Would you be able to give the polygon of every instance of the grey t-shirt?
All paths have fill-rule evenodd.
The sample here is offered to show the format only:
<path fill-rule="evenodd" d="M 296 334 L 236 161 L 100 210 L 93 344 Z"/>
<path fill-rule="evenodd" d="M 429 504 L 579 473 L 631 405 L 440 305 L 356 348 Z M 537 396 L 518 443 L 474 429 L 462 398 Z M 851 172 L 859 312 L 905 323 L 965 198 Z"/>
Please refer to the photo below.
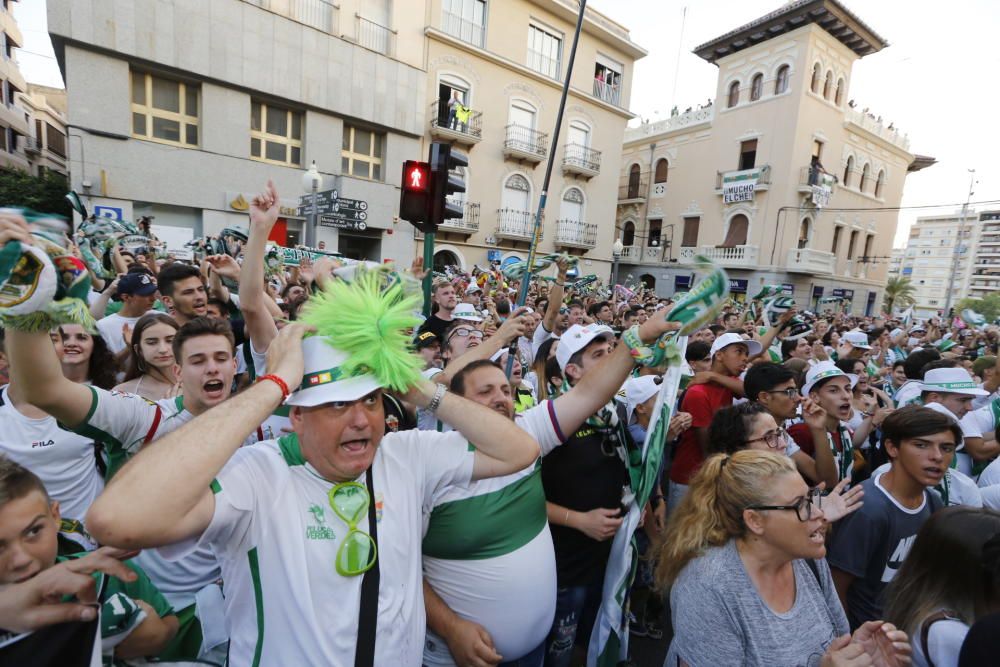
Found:
<path fill-rule="evenodd" d="M 830 566 L 856 577 L 847 594 L 847 614 L 852 630 L 868 621 L 881 619 L 883 612 L 883 591 L 894 577 L 913 544 L 919 529 L 940 502 L 925 492 L 924 503 L 917 509 L 911 510 L 900 505 L 880 483 L 883 474 L 877 474 L 861 484 L 865 492 L 863 505 L 859 510 L 847 516 L 836 525 L 831 539 L 828 543 L 828 559 Z"/>
<path fill-rule="evenodd" d="M 711 548 L 685 566 L 674 585 L 670 597 L 675 634 L 664 667 L 676 667 L 681 659 L 691 667 L 750 666 L 766 665 L 770 667 L 819 667 L 823 655 L 833 639 L 848 632 L 847 620 L 836 595 L 829 568 L 824 560 L 817 560 L 818 579 L 804 560 L 793 561 L 796 590 L 795 602 L 790 610 L 781 614 L 773 612 L 761 597 L 746 571 L 737 551 L 734 540 L 723 546 Z"/>

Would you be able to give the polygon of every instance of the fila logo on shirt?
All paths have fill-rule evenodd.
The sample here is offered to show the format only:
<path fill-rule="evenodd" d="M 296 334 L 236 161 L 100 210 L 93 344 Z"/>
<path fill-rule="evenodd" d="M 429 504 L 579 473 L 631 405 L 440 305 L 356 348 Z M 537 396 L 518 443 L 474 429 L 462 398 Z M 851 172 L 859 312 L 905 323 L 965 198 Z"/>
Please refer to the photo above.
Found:
<path fill-rule="evenodd" d="M 886 583 L 892 580 L 908 554 L 916 538 L 916 534 L 902 539 L 901 539 L 890 557 L 881 578 L 882 583 Z"/>
<path fill-rule="evenodd" d="M 38 448 L 47 447 L 55 445 L 55 440 L 50 439 L 46 441 L 35 441 L 31 443 L 31 448 Z"/>

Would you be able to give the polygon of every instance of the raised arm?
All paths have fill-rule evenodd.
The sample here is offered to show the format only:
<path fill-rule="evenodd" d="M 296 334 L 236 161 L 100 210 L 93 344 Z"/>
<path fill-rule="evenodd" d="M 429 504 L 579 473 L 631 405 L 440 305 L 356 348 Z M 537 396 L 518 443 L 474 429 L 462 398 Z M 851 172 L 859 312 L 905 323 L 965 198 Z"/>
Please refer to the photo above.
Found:
<path fill-rule="evenodd" d="M 524 333 L 527 324 L 523 316 L 524 309 L 519 309 L 500 326 L 496 334 L 484 340 L 482 344 L 469 349 L 463 354 L 450 362 L 442 372 L 435 376 L 436 381 L 447 385 L 454 376 L 463 368 L 474 361 L 491 358 L 495 353 L 508 346 L 515 340 Z"/>
<path fill-rule="evenodd" d="M 248 241 L 245 248 L 239 288 L 240 308 L 244 316 L 249 337 L 258 352 L 265 352 L 278 331 L 271 312 L 265 303 L 269 298 L 264 291 L 264 263 L 267 239 L 277 219 L 279 211 L 279 198 L 273 183 L 269 180 L 264 191 L 253 198 L 250 209 L 251 222 Z"/>
<path fill-rule="evenodd" d="M 282 401 L 281 389 L 273 382 L 262 382 L 215 407 L 144 448 L 119 471 L 87 512 L 86 527 L 99 543 L 137 548 L 159 546 L 184 540 L 201 534 L 208 526 L 214 512 L 214 497 L 209 487 L 215 477 L 257 425 L 263 422 Z M 271 342 L 267 360 L 269 372 L 282 378 L 290 388 L 299 385 L 303 370 L 301 342 L 306 326 L 292 323 Z"/>
<path fill-rule="evenodd" d="M 566 262 L 560 258 L 556 263 L 557 267 L 557 273 L 556 280 L 553 284 L 548 296 L 549 301 L 543 318 L 542 325 L 546 331 L 551 332 L 555 331 L 555 324 L 561 307 L 562 307 L 567 277 L 568 266 Z"/>

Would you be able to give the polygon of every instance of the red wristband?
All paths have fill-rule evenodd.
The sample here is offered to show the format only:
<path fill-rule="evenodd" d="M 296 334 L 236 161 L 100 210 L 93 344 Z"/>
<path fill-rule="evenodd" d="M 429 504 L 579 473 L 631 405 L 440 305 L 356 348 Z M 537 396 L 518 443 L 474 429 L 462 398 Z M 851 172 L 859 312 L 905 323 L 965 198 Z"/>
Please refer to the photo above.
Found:
<path fill-rule="evenodd" d="M 269 380 L 273 382 L 278 386 L 282 393 L 282 403 L 289 397 L 290 393 L 287 383 L 283 379 L 276 375 L 272 374 L 267 374 L 259 377 L 257 380 L 258 383 L 265 380 Z"/>

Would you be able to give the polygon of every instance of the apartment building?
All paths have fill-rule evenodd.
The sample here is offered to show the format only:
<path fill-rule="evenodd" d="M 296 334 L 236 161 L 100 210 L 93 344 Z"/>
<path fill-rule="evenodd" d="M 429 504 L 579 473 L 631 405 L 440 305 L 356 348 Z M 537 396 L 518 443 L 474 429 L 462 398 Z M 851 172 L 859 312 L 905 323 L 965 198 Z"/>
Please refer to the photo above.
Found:
<path fill-rule="evenodd" d="M 1000 291 L 1000 211 L 983 211 L 978 214 L 978 237 L 974 252 L 974 257 L 969 282 L 969 289 L 966 295 L 975 298 L 981 298 Z"/>
<path fill-rule="evenodd" d="M 933 164 L 934 160 L 911 152 L 909 138 L 892 124 L 850 97 L 853 63 L 888 46 L 884 39 L 836 0 L 798 0 L 695 48 L 696 54 L 719 68 L 715 98 L 700 106 L 673 110 L 670 118 L 626 130 L 618 199 L 617 232 L 623 243 L 620 275 L 631 274 L 664 295 L 688 289 L 694 277 L 693 259 L 702 254 L 728 269 L 734 298 L 744 299 L 765 284 L 782 284 L 802 307 L 815 308 L 822 297 L 845 296 L 853 313 L 875 313 L 886 278 L 898 214 L 890 209 L 898 206 L 907 174 Z"/>
<path fill-rule="evenodd" d="M 937 316 L 944 308 L 947 300 L 948 287 L 954 273 L 951 306 L 969 294 L 970 281 L 979 233 L 979 227 L 976 223 L 977 214 L 969 210 L 963 219 L 961 210 L 947 214 L 918 217 L 910 231 L 900 269 L 900 275 L 910 279 L 914 289 L 914 314 L 919 317 Z"/>
<path fill-rule="evenodd" d="M 365 225 L 320 221 L 316 244 L 354 258 L 408 263 L 421 249 L 413 227 L 397 218 L 402 161 L 425 158 L 431 140 L 448 140 L 469 154 L 464 218 L 451 222 L 440 235 L 435 263 L 465 265 L 526 255 L 525 213 L 535 208 L 548 151 L 560 151 L 560 167 L 553 179 L 543 249 L 563 247 L 586 256 L 585 263 L 610 263 L 616 185 L 633 61 L 645 53 L 629 41 L 627 30 L 595 12 L 588 14 L 559 147 L 551 146 L 546 134 L 554 122 L 575 16 L 571 0 L 424 0 L 418 3 L 378 0 L 212 0 L 139 0 L 125 4 L 94 0 L 48 0 L 49 28 L 68 89 L 72 185 L 99 214 L 130 219 L 152 215 L 155 233 L 173 245 L 235 225 L 245 225 L 249 199 L 272 177 L 281 195 L 282 218 L 272 238 L 287 245 L 304 242 L 305 212 L 298 208 L 304 171 L 315 161 L 325 190 L 336 189 L 340 197 L 365 202 Z"/>
<path fill-rule="evenodd" d="M 23 44 L 23 37 L 13 13 L 16 0 L 0 0 L 0 166 L 19 169 L 27 171 L 30 167 L 28 155 L 25 150 L 30 136 L 29 125 L 29 118 L 20 100 L 21 94 L 26 91 L 27 85 L 19 69 L 16 54 L 17 49 Z"/>
<path fill-rule="evenodd" d="M 26 92 L 19 95 L 19 101 L 27 116 L 31 135 L 25 138 L 23 149 L 29 163 L 28 172 L 40 177 L 50 172 L 66 177 L 67 175 L 66 95 L 66 90 L 28 83 Z"/>

